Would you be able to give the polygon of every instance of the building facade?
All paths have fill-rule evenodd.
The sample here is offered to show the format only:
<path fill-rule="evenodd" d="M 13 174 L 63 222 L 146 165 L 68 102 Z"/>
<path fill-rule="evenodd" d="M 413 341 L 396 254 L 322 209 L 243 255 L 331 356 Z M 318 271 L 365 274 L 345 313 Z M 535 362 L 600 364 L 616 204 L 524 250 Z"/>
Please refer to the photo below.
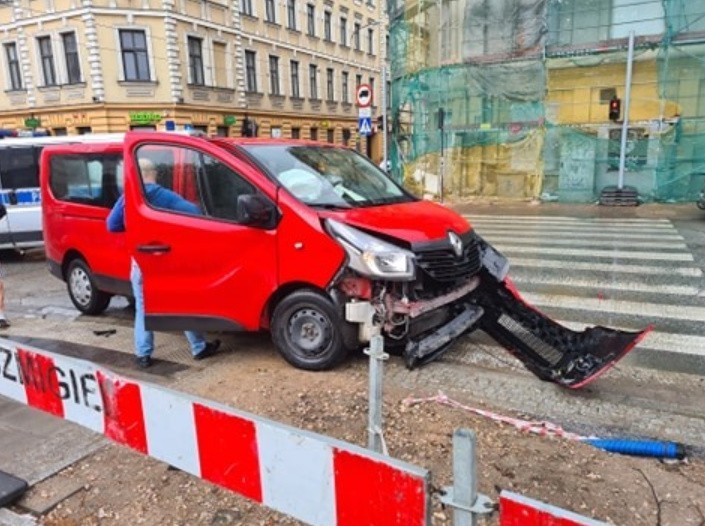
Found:
<path fill-rule="evenodd" d="M 0 0 L 0 83 L 0 128 L 11 130 L 40 129 L 52 135 L 126 131 L 132 129 L 199 129 L 213 135 L 230 136 L 252 133 L 265 137 L 297 137 L 353 145 L 373 157 L 378 157 L 379 135 L 368 140 L 358 135 L 358 112 L 355 102 L 356 86 L 370 83 L 377 101 L 381 100 L 381 70 L 386 50 L 382 0 L 64 0 Z"/>
<path fill-rule="evenodd" d="M 595 202 L 605 188 L 618 184 L 622 127 L 628 116 L 623 184 L 636 188 L 643 201 L 694 201 L 705 182 L 705 1 L 670 0 L 390 0 L 389 5 L 390 28 L 391 98 L 390 114 L 393 125 L 390 153 L 396 175 L 427 193 L 438 195 L 441 189 L 460 197 L 480 195 L 522 199 L 541 198 L 570 202 Z M 634 51 L 630 61 L 628 50 L 629 34 L 634 34 Z M 631 63 L 632 77 L 628 87 L 626 71 Z"/>

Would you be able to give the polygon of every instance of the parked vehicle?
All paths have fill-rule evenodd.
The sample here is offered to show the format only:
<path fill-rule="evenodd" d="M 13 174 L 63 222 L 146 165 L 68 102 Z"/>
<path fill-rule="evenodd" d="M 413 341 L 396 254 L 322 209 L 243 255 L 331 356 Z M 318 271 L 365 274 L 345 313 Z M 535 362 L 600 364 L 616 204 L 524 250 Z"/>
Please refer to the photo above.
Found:
<path fill-rule="evenodd" d="M 75 143 L 83 143 L 121 138 L 123 134 L 96 134 L 54 137 L 44 136 L 21 138 L 5 138 L 0 140 L 0 199 L 7 209 L 6 219 L 0 222 L 0 249 L 23 249 L 41 246 L 43 242 L 39 181 L 39 160 L 42 149 L 48 145 Z"/>
<path fill-rule="evenodd" d="M 700 191 L 698 200 L 696 203 L 697 207 L 702 210 L 705 210 L 705 188 L 704 188 Z"/>
<path fill-rule="evenodd" d="M 632 333 L 597 327 L 578 332 L 565 328 L 525 304 L 507 277 L 508 261 L 476 233 L 464 218 L 444 206 L 414 198 L 366 158 L 352 150 L 328 144 L 282 139 L 224 139 L 135 132 L 127 134 L 124 142 L 46 148 L 42 154 L 41 180 L 47 255 L 52 273 L 67 282 L 70 296 L 81 311 L 96 314 L 106 307 L 111 294 L 129 294 L 129 253 L 136 259 L 143 273 L 147 326 L 155 330 L 195 329 L 208 331 L 269 330 L 278 351 L 294 366 L 310 370 L 331 369 L 380 330 L 390 348 L 398 349 L 410 368 L 438 357 L 459 337 L 480 328 L 504 345 L 540 378 L 574 388 L 586 384 L 627 353 L 648 331 Z M 147 199 L 138 161 L 147 157 L 159 170 L 159 183 L 199 206 L 201 215 L 156 208 Z M 103 222 L 121 187 L 124 178 L 126 233 L 108 233 Z"/>

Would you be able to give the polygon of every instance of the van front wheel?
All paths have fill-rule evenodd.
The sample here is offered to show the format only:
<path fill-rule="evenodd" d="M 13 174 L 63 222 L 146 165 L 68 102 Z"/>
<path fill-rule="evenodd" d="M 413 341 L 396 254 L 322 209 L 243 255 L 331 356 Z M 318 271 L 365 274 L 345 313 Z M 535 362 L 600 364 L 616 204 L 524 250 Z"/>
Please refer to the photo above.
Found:
<path fill-rule="evenodd" d="M 107 307 L 110 301 L 111 295 L 97 289 L 95 282 L 90 269 L 86 263 L 80 259 L 74 259 L 68 266 L 66 277 L 67 287 L 70 298 L 75 307 L 84 314 L 95 315 L 102 313 Z"/>
<path fill-rule="evenodd" d="M 331 369 L 345 358 L 348 351 L 344 345 L 340 329 L 342 321 L 332 302 L 313 290 L 300 290 L 291 294 L 279 303 L 274 312 L 271 322 L 272 339 L 276 347 L 286 360 L 297 368 L 314 371 Z"/>

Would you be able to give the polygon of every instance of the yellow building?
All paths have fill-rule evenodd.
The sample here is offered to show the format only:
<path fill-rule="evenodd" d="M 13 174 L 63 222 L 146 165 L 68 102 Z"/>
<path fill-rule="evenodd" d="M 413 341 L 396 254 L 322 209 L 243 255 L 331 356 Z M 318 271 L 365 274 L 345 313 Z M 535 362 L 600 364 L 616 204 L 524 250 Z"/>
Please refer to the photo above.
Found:
<path fill-rule="evenodd" d="M 370 143 L 357 135 L 358 111 L 354 100 L 357 85 L 372 84 L 375 101 L 381 101 L 381 69 L 385 56 L 382 0 L 165 0 L 0 0 L 1 53 L 0 128 L 15 130 L 39 128 L 53 135 L 124 131 L 140 128 L 159 129 L 192 127 L 214 135 L 237 136 L 251 129 L 243 123 L 255 124 L 258 136 L 309 138 L 358 146 L 370 156 L 378 157 L 379 133 Z M 379 110 L 376 104 L 372 109 L 373 118 Z"/>

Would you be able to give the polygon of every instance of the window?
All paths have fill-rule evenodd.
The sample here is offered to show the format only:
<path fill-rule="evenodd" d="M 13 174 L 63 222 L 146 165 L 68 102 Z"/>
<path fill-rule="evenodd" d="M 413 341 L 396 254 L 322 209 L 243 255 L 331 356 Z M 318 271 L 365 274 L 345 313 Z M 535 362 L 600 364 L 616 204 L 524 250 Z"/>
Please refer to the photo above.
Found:
<path fill-rule="evenodd" d="M 301 129 L 298 127 L 292 127 L 291 130 L 291 138 L 294 139 L 300 139 L 300 135 Z"/>
<path fill-rule="evenodd" d="M 230 128 L 229 126 L 217 126 L 216 129 L 216 136 L 221 137 L 227 137 L 229 136 Z"/>
<path fill-rule="evenodd" d="M 274 0 L 265 0 L 265 14 L 267 22 L 276 23 L 276 19 L 275 4 Z"/>
<path fill-rule="evenodd" d="M 91 134 L 92 132 L 92 127 L 88 126 L 76 126 L 76 131 L 78 135 L 82 135 Z"/>
<path fill-rule="evenodd" d="M 370 28 L 368 30 L 368 53 L 372 55 L 374 55 L 374 29 Z"/>
<path fill-rule="evenodd" d="M 220 87 L 227 87 L 228 83 L 227 66 L 227 47 L 225 43 L 215 42 L 213 44 L 214 66 L 214 85 Z"/>
<path fill-rule="evenodd" d="M 328 128 L 327 131 L 327 142 L 332 143 L 334 143 L 334 134 L 335 130 L 332 128 Z"/>
<path fill-rule="evenodd" d="M 256 53 L 253 51 L 245 51 L 246 79 L 248 92 L 257 92 L 256 64 Z"/>
<path fill-rule="evenodd" d="M 5 50 L 7 59 L 10 82 L 10 86 L 12 90 L 19 90 L 23 87 L 16 45 L 15 43 L 5 44 Z"/>
<path fill-rule="evenodd" d="M 609 38 L 610 19 L 613 14 L 611 0 L 564 0 L 555 5 L 549 18 L 548 39 L 548 44 L 567 45 L 575 45 L 598 42 Z"/>
<path fill-rule="evenodd" d="M 340 20 L 340 44 L 343 46 L 347 46 L 347 20 L 345 17 L 341 17 Z"/>
<path fill-rule="evenodd" d="M 3 169 L 0 172 L 0 182 L 3 189 L 8 190 L 19 188 L 35 188 L 39 187 L 39 171 L 38 160 L 40 156 L 41 148 L 30 146 L 14 146 L 0 149 L 0 165 Z"/>
<path fill-rule="evenodd" d="M 279 57 L 271 55 L 269 57 L 270 88 L 270 94 L 275 95 L 280 95 L 279 70 Z"/>
<path fill-rule="evenodd" d="M 63 127 L 56 127 L 58 128 L 53 128 L 52 131 L 54 136 L 66 136 L 67 134 L 67 128 Z"/>
<path fill-rule="evenodd" d="M 318 99 L 317 80 L 317 65 L 310 65 L 309 68 L 310 92 L 310 99 Z"/>
<path fill-rule="evenodd" d="M 327 41 L 332 41 L 332 14 L 328 11 L 324 11 L 324 39 Z"/>
<path fill-rule="evenodd" d="M 75 84 L 81 82 L 81 71 L 76 39 L 74 31 L 69 33 L 64 33 L 61 35 L 62 39 L 67 73 L 67 80 L 68 84 Z"/>
<path fill-rule="evenodd" d="M 354 23 L 353 42 L 354 48 L 359 51 L 361 49 L 360 42 L 360 38 L 361 26 L 358 22 Z"/>
<path fill-rule="evenodd" d="M 374 77 L 370 77 L 369 80 L 370 92 L 372 99 L 374 105 L 375 95 L 375 79 Z"/>
<path fill-rule="evenodd" d="M 291 96 L 294 98 L 300 98 L 300 92 L 299 69 L 299 61 L 290 61 L 291 75 Z"/>
<path fill-rule="evenodd" d="M 327 68 L 327 83 L 326 81 L 327 87 L 327 101 L 334 101 L 335 97 L 334 96 L 334 72 L 333 68 Z"/>
<path fill-rule="evenodd" d="M 204 76 L 202 49 L 202 39 L 200 38 L 188 36 L 187 40 L 188 44 L 189 68 L 190 82 L 195 85 L 205 85 Z"/>
<path fill-rule="evenodd" d="M 52 193 L 56 199 L 63 201 L 91 204 L 103 208 L 111 208 L 122 192 L 123 184 L 123 163 L 121 155 L 109 154 L 93 154 L 91 155 L 56 155 L 51 157 L 50 166 L 50 180 L 49 185 Z"/>
<path fill-rule="evenodd" d="M 39 49 L 43 78 L 45 86 L 53 86 L 57 84 L 56 79 L 53 54 L 51 40 L 49 36 L 37 37 L 37 41 Z"/>
<path fill-rule="evenodd" d="M 318 128 L 314 127 L 311 127 L 310 130 L 310 140 L 317 141 L 318 139 Z"/>
<path fill-rule="evenodd" d="M 288 28 L 296 31 L 297 27 L 296 22 L 296 17 L 295 0 L 287 0 L 287 6 Z"/>
<path fill-rule="evenodd" d="M 315 6 L 312 4 L 307 4 L 307 27 L 308 35 L 312 36 L 316 36 L 315 25 Z"/>
<path fill-rule="evenodd" d="M 252 1 L 253 0 L 241 0 L 241 12 L 244 14 L 249 16 L 253 16 Z"/>
<path fill-rule="evenodd" d="M 342 90 L 341 88 L 342 101 L 345 103 L 349 103 L 349 72 L 342 72 Z"/>
<path fill-rule="evenodd" d="M 125 81 L 148 81 L 151 79 L 149 66 L 147 45 L 145 31 L 141 30 L 121 30 L 119 31 L 122 62 Z"/>
<path fill-rule="evenodd" d="M 360 86 L 362 83 L 362 75 L 360 74 L 356 74 L 355 79 L 356 85 L 355 83 L 356 88 Z"/>
<path fill-rule="evenodd" d="M 157 183 L 178 195 L 167 207 L 158 202 L 151 205 L 171 212 L 195 215 L 205 215 L 213 218 L 238 221 L 237 202 L 239 196 L 256 194 L 255 188 L 248 182 L 223 163 L 203 152 L 175 146 L 166 146 L 146 145 L 139 148 L 136 154 L 143 182 L 155 179 Z"/>

